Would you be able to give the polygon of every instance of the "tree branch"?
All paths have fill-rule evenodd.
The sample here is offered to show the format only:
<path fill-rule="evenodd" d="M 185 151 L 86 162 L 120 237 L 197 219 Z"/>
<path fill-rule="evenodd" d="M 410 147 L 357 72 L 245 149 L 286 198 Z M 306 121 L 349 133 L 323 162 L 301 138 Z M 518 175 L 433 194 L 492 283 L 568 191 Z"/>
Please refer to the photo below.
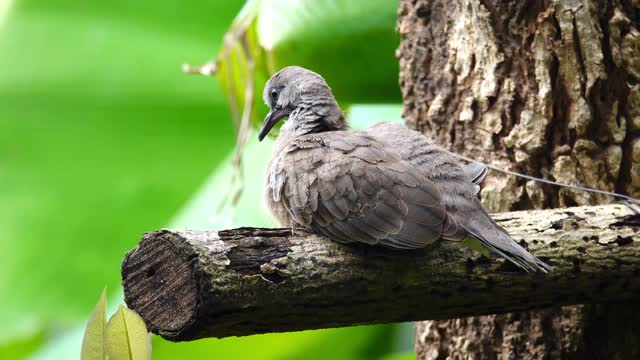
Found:
<path fill-rule="evenodd" d="M 285 229 L 242 228 L 217 232 L 162 230 L 145 234 L 137 247 L 126 254 L 122 268 L 126 304 L 140 314 L 151 331 L 173 341 L 192 340 L 207 337 L 220 337 L 414 320 L 459 318 L 464 316 L 507 312 L 565 304 L 637 301 L 640 293 L 640 217 L 623 204 L 498 214 L 494 217 L 514 238 L 554 268 L 549 274 L 526 274 L 502 259 L 489 259 L 458 244 L 442 241 L 426 250 L 392 251 L 370 246 L 351 246 L 335 243 L 318 236 Z"/>

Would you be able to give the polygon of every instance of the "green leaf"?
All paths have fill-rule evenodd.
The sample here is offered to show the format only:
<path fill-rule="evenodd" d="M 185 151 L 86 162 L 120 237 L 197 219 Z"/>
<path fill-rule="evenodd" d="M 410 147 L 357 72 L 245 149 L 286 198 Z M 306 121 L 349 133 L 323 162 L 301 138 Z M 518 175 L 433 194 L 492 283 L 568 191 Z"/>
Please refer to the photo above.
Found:
<path fill-rule="evenodd" d="M 301 0 L 293 2 L 288 0 L 263 0 L 258 17 L 258 35 L 260 43 L 268 54 L 269 67 L 273 72 L 287 65 L 299 65 L 308 67 L 324 76 L 332 87 L 334 93 L 340 101 L 348 103 L 381 103 L 401 100 L 398 85 L 398 62 L 394 54 L 400 40 L 395 31 L 397 17 L 398 1 L 388 0 Z"/>
<path fill-rule="evenodd" d="M 236 18 L 224 39 L 224 45 L 218 57 L 216 74 L 228 98 L 237 123 L 241 123 L 241 115 L 246 115 L 255 126 L 259 125 L 266 111 L 261 95 L 265 83 L 274 72 L 288 65 L 297 65 L 309 68 L 321 74 L 331 86 L 336 97 L 342 104 L 398 101 L 400 97 L 398 86 L 398 65 L 395 55 L 399 40 L 395 31 L 397 1 L 381 0 L 302 0 L 293 2 L 285 0 L 249 0 Z M 251 104 L 246 105 L 247 98 Z"/>
<path fill-rule="evenodd" d="M 102 293 L 88 321 L 85 331 L 82 343 L 81 356 L 82 360 L 106 360 L 105 339 L 107 323 L 106 314 L 106 287 Z"/>
<path fill-rule="evenodd" d="M 111 318 L 107 326 L 107 336 L 106 340 L 108 356 L 110 360 L 143 360 L 150 359 L 151 348 L 150 341 L 150 337 L 143 321 L 138 314 L 122 305 L 116 313 Z"/>

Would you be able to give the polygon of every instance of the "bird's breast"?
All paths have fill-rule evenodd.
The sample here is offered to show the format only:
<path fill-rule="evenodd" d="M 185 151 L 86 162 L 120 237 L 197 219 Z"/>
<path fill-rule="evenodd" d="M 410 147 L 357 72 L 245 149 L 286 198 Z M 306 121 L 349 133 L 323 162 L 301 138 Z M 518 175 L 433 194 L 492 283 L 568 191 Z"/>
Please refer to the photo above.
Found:
<path fill-rule="evenodd" d="M 282 195 L 282 188 L 284 184 L 284 172 L 282 167 L 283 163 L 282 156 L 276 155 L 270 162 L 267 169 L 264 198 L 265 198 L 265 204 L 270 212 L 281 226 L 286 227 L 291 227 L 292 223 L 289 215 L 283 202 Z"/>

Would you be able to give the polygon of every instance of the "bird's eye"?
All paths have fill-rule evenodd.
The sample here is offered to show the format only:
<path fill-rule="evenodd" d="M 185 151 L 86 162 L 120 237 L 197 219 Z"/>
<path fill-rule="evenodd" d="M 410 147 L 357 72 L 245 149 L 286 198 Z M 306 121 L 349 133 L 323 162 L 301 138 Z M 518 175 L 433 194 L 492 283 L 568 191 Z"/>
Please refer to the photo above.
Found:
<path fill-rule="evenodd" d="M 270 94 L 272 99 L 276 100 L 278 97 L 278 91 L 275 89 L 273 89 Z"/>

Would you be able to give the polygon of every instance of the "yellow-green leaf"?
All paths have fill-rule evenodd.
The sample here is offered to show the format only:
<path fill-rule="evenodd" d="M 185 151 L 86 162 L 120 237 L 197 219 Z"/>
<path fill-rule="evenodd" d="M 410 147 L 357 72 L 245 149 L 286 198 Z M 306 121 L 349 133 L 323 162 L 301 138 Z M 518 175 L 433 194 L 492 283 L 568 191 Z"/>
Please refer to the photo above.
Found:
<path fill-rule="evenodd" d="M 106 324 L 107 326 L 106 313 L 106 289 L 104 289 L 88 321 L 85 331 L 82 344 L 81 355 L 81 360 L 106 360 L 105 344 Z"/>
<path fill-rule="evenodd" d="M 224 40 L 216 62 L 216 76 L 229 101 L 236 124 L 239 124 L 243 115 L 258 129 L 268 110 L 263 103 L 262 94 L 265 83 L 275 72 L 288 65 L 299 65 L 320 73 L 330 85 L 334 94 L 342 106 L 357 103 L 387 103 L 399 101 L 398 75 L 399 71 L 395 51 L 399 43 L 396 28 L 398 0 L 369 0 L 365 1 L 343 0 L 249 0 L 233 22 Z"/>
<path fill-rule="evenodd" d="M 151 347 L 149 334 L 143 321 L 138 314 L 122 305 L 119 309 L 110 319 L 107 326 L 107 351 L 110 360 L 145 360 L 150 358 Z"/>

